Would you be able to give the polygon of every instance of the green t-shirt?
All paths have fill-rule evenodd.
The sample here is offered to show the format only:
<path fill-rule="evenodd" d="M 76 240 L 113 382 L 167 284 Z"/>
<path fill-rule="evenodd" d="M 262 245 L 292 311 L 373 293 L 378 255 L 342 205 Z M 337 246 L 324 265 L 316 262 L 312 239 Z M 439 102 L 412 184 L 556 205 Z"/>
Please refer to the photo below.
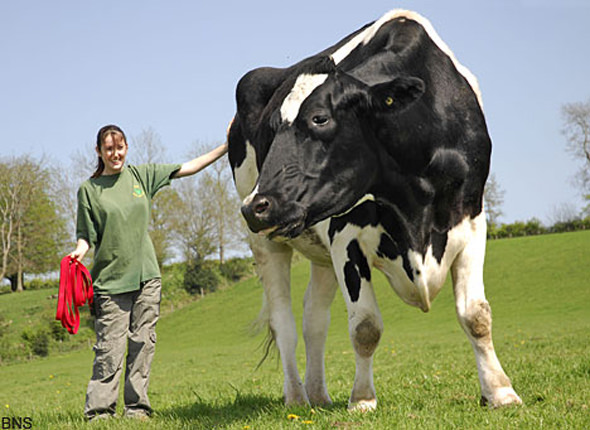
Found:
<path fill-rule="evenodd" d="M 155 251 L 148 233 L 151 205 L 151 201 L 157 191 L 171 182 L 171 177 L 181 166 L 177 164 L 148 164 L 137 166 L 126 166 L 121 173 L 88 179 L 78 189 L 77 238 L 82 238 L 95 248 L 93 264 L 90 273 L 92 277 L 95 292 L 99 294 L 118 294 L 138 290 L 142 282 L 161 276 L 157 262 Z"/>

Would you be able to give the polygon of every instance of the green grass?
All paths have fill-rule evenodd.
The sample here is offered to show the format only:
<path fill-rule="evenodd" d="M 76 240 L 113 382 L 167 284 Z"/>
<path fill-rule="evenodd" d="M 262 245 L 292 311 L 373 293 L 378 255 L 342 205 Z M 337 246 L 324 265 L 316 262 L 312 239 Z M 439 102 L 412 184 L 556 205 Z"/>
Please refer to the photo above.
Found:
<path fill-rule="evenodd" d="M 375 274 L 376 292 L 385 324 L 385 331 L 375 357 L 374 370 L 379 403 L 377 412 L 363 415 L 347 413 L 346 406 L 354 375 L 354 355 L 347 335 L 345 306 L 339 294 L 334 302 L 326 356 L 328 388 L 335 404 L 326 409 L 288 408 L 282 404 L 282 371 L 276 358 L 268 360 L 256 371 L 262 337 L 249 337 L 248 326 L 260 311 L 261 285 L 253 279 L 214 294 L 163 317 L 159 323 L 157 352 L 152 371 L 150 397 L 156 412 L 150 423 L 137 423 L 119 419 L 96 426 L 85 423 L 82 416 L 86 385 L 90 376 L 93 354 L 89 348 L 33 361 L 0 367 L 0 417 L 32 416 L 34 429 L 77 429 L 91 427 L 110 429 L 222 429 L 321 429 L 450 428 L 519 429 L 590 428 L 590 231 L 488 242 L 485 274 L 487 295 L 493 309 L 495 346 L 500 359 L 525 405 L 494 410 L 478 406 L 479 390 L 473 353 L 456 320 L 450 284 L 444 288 L 428 314 L 403 304 L 380 275 Z M 297 264 L 293 273 L 294 312 L 300 322 L 304 288 L 308 278 L 308 265 L 303 262 Z M 35 292 L 14 296 L 21 306 L 43 298 Z M 304 368 L 304 348 L 301 340 L 297 350 L 301 374 Z M 299 419 L 289 420 L 289 414 L 297 415 Z"/>

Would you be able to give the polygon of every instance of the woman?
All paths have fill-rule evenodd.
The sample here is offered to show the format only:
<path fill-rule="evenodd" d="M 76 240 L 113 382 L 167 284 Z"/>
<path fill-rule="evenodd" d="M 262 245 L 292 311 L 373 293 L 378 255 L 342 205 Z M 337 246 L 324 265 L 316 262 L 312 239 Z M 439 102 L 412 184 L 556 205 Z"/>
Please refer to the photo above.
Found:
<path fill-rule="evenodd" d="M 98 166 L 92 177 L 83 183 L 78 192 L 77 233 L 77 247 L 69 256 L 81 261 L 91 246 L 96 247 L 91 272 L 94 288 L 95 325 L 97 338 L 92 377 L 88 386 L 84 413 L 89 420 L 114 417 L 118 395 L 118 387 L 125 355 L 127 350 L 124 395 L 126 417 L 148 418 L 152 411 L 147 394 L 151 364 L 155 349 L 156 336 L 155 329 L 159 314 L 161 291 L 161 277 L 153 245 L 148 234 L 151 200 L 159 189 L 170 184 L 171 179 L 195 174 L 228 152 L 226 143 L 208 153 L 183 164 L 151 164 L 136 166 L 125 166 L 128 145 L 124 132 L 116 125 L 107 125 L 98 131 L 97 142 Z"/>

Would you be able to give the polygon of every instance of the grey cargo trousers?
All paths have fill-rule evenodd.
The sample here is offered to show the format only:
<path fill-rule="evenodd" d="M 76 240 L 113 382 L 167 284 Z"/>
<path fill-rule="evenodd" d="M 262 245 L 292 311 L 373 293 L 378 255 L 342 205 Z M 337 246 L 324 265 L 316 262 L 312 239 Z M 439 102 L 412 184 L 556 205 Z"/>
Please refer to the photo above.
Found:
<path fill-rule="evenodd" d="M 147 394 L 152 360 L 155 352 L 156 335 L 155 328 L 160 312 L 161 290 L 161 280 L 156 278 L 142 283 L 140 290 L 122 294 L 94 296 L 95 324 L 97 341 L 94 347 L 95 355 L 92 377 L 88 385 L 84 413 L 89 419 L 99 415 L 114 415 L 119 394 L 119 383 L 123 366 L 123 360 L 127 351 L 124 393 L 125 415 L 130 416 L 141 414 L 150 415 L 152 410 Z"/>

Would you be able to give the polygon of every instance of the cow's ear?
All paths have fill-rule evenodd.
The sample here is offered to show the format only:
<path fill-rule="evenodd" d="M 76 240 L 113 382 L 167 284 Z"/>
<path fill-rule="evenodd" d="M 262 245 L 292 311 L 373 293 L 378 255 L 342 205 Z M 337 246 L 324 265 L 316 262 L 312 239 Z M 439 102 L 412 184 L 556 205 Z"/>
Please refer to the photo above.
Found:
<path fill-rule="evenodd" d="M 370 90 L 371 103 L 372 107 L 382 111 L 387 111 L 400 110 L 406 108 L 421 97 L 425 90 L 425 85 L 423 81 L 416 77 L 397 77 L 394 80 L 372 86 Z"/>

